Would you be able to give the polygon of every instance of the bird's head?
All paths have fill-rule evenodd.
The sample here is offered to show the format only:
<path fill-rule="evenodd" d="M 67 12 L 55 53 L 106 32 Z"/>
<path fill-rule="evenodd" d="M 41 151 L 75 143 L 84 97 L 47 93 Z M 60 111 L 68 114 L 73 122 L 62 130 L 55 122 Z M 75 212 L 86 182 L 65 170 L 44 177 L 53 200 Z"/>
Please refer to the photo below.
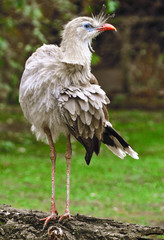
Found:
<path fill-rule="evenodd" d="M 94 38 L 104 31 L 112 30 L 116 31 L 116 28 L 112 25 L 105 22 L 108 18 L 105 14 L 101 12 L 98 16 L 94 17 L 79 17 L 72 20 L 65 26 L 62 37 L 61 47 L 64 53 L 64 57 L 63 62 L 78 63 L 78 62 L 82 64 L 83 66 L 85 62 L 89 64 L 90 64 L 92 47 L 91 46 L 92 39 Z"/>
<path fill-rule="evenodd" d="M 112 30 L 117 31 L 115 27 L 113 25 L 106 23 L 105 24 L 105 19 L 97 17 L 89 18 L 91 17 L 78 17 L 69 22 L 65 27 L 64 31 L 63 32 L 63 38 L 67 38 L 68 41 L 69 37 L 71 39 L 78 39 L 79 41 L 88 42 L 89 42 L 98 35 L 102 32 L 105 31 Z"/>

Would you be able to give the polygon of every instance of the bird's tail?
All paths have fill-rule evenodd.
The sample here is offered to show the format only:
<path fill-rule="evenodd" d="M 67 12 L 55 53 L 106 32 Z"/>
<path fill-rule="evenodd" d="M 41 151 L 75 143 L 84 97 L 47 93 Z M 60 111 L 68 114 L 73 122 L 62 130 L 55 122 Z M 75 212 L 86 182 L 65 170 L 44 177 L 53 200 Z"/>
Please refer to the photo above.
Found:
<path fill-rule="evenodd" d="M 127 154 L 131 156 L 131 157 L 135 159 L 139 159 L 137 152 L 134 151 L 130 146 L 121 136 L 112 126 L 108 121 L 108 124 L 104 127 L 103 138 L 102 142 L 111 150 L 114 154 L 123 159 L 126 155 Z"/>

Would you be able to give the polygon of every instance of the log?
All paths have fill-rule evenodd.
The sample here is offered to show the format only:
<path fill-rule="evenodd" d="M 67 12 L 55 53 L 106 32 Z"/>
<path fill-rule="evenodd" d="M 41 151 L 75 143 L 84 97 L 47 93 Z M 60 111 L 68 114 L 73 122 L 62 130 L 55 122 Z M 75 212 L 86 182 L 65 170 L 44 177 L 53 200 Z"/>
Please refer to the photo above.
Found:
<path fill-rule="evenodd" d="M 48 215 L 47 213 L 34 210 L 25 210 L 13 208 L 9 205 L 0 205 L 0 240 L 12 240 L 16 239 L 37 240 L 35 239 L 42 240 L 95 240 L 131 240 L 160 239 L 156 236 L 164 237 L 164 227 L 144 226 L 133 224 L 118 222 L 110 219 L 98 218 L 77 214 L 75 217 L 74 215 L 72 220 L 65 219 L 62 223 L 57 222 L 59 220 L 51 221 L 50 222 L 45 230 L 43 230 L 43 224 L 40 220 Z"/>

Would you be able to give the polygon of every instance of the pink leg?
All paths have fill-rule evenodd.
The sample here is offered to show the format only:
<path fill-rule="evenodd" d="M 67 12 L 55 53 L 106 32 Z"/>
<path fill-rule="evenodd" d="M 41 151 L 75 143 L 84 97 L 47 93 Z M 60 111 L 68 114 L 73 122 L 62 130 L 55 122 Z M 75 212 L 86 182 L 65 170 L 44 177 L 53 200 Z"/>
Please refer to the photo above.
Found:
<path fill-rule="evenodd" d="M 45 127 L 44 130 L 45 134 L 46 133 L 50 148 L 50 156 L 52 164 L 52 191 L 51 208 L 51 215 L 45 218 L 41 219 L 41 221 L 45 221 L 44 224 L 43 229 L 45 229 L 48 223 L 51 219 L 56 219 L 58 214 L 58 213 L 55 206 L 55 170 L 56 156 L 56 152 L 53 141 L 50 129 L 47 127 Z"/>
<path fill-rule="evenodd" d="M 70 214 L 69 208 L 70 192 L 70 177 L 71 165 L 72 151 L 70 139 L 70 135 L 68 135 L 67 140 L 67 147 L 65 156 L 67 163 L 67 190 L 66 205 L 65 212 L 64 214 L 60 216 L 59 222 L 63 220 L 65 218 L 72 219 L 71 215 Z"/>

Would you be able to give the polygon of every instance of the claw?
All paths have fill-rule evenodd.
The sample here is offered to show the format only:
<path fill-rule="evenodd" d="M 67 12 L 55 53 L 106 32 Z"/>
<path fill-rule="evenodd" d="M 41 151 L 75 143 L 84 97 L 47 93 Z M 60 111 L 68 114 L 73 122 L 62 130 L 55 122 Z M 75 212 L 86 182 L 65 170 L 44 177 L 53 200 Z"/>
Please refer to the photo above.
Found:
<path fill-rule="evenodd" d="M 62 220 L 65 219 L 71 219 L 69 220 L 73 219 L 70 214 L 69 212 L 65 212 L 64 214 L 60 216 L 59 221 L 60 222 L 64 221 Z"/>
<path fill-rule="evenodd" d="M 39 220 L 41 221 L 45 221 L 43 226 L 43 230 L 45 230 L 46 227 L 50 220 L 56 220 L 57 219 L 57 215 L 51 215 L 45 218 Z"/>

